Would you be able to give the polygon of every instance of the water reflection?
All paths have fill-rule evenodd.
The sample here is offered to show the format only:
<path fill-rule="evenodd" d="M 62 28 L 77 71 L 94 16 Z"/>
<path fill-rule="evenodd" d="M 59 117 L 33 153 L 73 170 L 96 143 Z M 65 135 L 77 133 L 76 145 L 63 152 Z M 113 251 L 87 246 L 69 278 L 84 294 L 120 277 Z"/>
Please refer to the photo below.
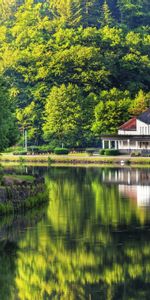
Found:
<path fill-rule="evenodd" d="M 131 169 L 125 168 L 127 169 L 122 169 L 110 170 L 106 174 L 106 170 L 102 170 L 102 181 L 106 183 L 117 184 L 119 187 L 119 192 L 126 197 L 135 202 L 138 207 L 145 207 L 150 208 L 150 170 L 148 169 Z"/>
<path fill-rule="evenodd" d="M 147 179 L 150 173 L 144 170 L 117 169 L 81 168 L 51 168 L 46 178 L 50 201 L 48 208 L 38 215 L 38 210 L 34 216 L 26 217 L 27 222 L 23 225 L 19 221 L 12 226 L 12 220 L 7 221 L 7 227 L 2 224 L 1 229 L 2 244 L 0 253 L 2 262 L 0 275 L 1 291 L 1 299 L 40 300 L 54 299 L 75 300 L 82 299 L 103 300 L 138 299 L 142 300 L 149 299 L 150 289 L 150 250 L 149 227 L 150 213 L 146 205 L 144 211 L 137 199 L 149 199 L 149 192 Z M 138 187 L 147 188 L 141 194 L 143 198 L 139 197 Z M 4 242 L 8 243 L 9 255 L 2 246 Z M 5 279 L 8 283 L 8 288 L 6 289 Z M 7 278 L 3 269 L 7 270 Z"/>

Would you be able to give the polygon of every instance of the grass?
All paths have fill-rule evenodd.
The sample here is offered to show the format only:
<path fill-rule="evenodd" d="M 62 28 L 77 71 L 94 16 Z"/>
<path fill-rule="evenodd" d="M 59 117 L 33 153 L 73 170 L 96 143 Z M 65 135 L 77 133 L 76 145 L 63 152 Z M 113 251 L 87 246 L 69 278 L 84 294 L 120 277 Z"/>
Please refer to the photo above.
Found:
<path fill-rule="evenodd" d="M 20 180 L 29 182 L 33 182 L 35 178 L 33 177 L 35 176 L 27 175 L 18 175 L 14 174 L 16 175 L 11 175 L 3 176 L 9 178 L 16 180 Z"/>
<path fill-rule="evenodd" d="M 23 163 L 37 163 L 56 164 L 85 164 L 119 164 L 122 160 L 128 163 L 133 164 L 150 164 L 150 157 L 139 157 L 121 156 L 123 155 L 117 156 L 90 156 L 86 153 L 78 153 L 80 154 L 59 155 L 33 155 L 17 156 L 10 154 L 4 154 L 0 156 L 0 161 L 3 162 L 14 162 L 20 163 L 23 159 Z"/>

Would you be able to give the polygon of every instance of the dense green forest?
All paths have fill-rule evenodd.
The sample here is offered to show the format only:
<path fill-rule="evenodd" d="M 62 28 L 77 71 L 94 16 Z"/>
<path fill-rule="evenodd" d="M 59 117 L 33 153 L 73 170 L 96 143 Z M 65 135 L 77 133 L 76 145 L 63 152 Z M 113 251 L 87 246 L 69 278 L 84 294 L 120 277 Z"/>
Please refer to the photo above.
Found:
<path fill-rule="evenodd" d="M 0 74 L 9 94 L 6 103 L 10 100 L 10 107 L 8 104 L 8 119 L 13 120 L 12 124 L 6 122 L 9 126 L 5 126 L 7 143 L 12 144 L 22 139 L 22 131 L 27 128 L 30 145 L 36 145 L 46 143 L 54 146 L 63 144 L 70 147 L 95 146 L 101 133 L 115 132 L 118 126 L 131 116 L 136 115 L 148 107 L 150 98 L 150 4 L 149 0 L 92 0 L 88 1 L 84 0 L 0 0 Z M 5 102 L 5 96 L 0 101 L 1 108 Z M 19 128 L 18 135 L 15 126 Z M 0 95 L 4 93 L 1 89 Z"/>

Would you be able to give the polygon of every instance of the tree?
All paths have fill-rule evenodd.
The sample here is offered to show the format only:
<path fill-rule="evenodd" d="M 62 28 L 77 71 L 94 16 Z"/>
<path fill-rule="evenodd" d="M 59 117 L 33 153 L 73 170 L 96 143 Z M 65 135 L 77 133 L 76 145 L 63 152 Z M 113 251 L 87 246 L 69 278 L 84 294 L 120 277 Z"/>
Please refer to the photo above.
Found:
<path fill-rule="evenodd" d="M 150 3 L 149 0 L 134 0 L 136 1 L 128 0 L 118 0 L 118 4 L 121 14 L 121 22 L 131 28 L 140 27 L 138 26 L 145 25 L 150 25 L 149 16 L 150 7 Z"/>
<path fill-rule="evenodd" d="M 68 27 L 78 27 L 76 26 L 80 25 L 81 19 L 81 14 L 80 1 L 76 0 L 57 0 L 53 0 L 50 2 L 50 6 L 52 10 L 53 15 L 57 22 L 56 23 L 63 28 Z"/>
<path fill-rule="evenodd" d="M 8 88 L 2 78 L 0 78 L 0 151 L 4 150 L 7 146 L 14 144 L 16 142 L 16 138 L 17 134 L 15 121 L 14 116 L 12 112 L 12 106 L 10 100 L 10 98 L 8 92 Z M 12 132 L 13 130 L 13 134 Z M 13 136 L 13 140 L 12 138 Z"/>
<path fill-rule="evenodd" d="M 129 115 L 128 110 L 129 110 L 130 100 L 128 92 L 123 92 L 116 89 L 113 89 L 109 91 L 105 91 L 101 92 L 100 96 L 100 100 L 96 107 L 95 108 L 95 120 L 93 124 L 93 132 L 100 135 L 100 134 L 105 133 L 116 133 L 118 129 L 119 126 L 124 122 L 128 120 Z"/>
<path fill-rule="evenodd" d="M 138 116 L 139 114 L 143 112 L 150 107 L 150 93 L 145 93 L 141 90 L 140 90 L 133 101 L 132 100 L 131 106 L 129 110 L 130 114 L 134 116 Z"/>
<path fill-rule="evenodd" d="M 45 139 L 50 142 L 54 139 L 58 141 L 59 145 L 63 143 L 68 146 L 78 146 L 86 143 L 86 138 L 91 134 L 90 130 L 91 126 L 93 109 L 94 104 L 93 101 L 93 97 L 85 97 L 82 92 L 80 88 L 75 85 L 70 84 L 66 87 L 64 84 L 59 87 L 53 87 L 47 99 L 45 110 L 45 123 L 43 127 Z"/>
<path fill-rule="evenodd" d="M 149 21 L 148 17 L 149 13 L 149 0 L 92 0 L 88 1 L 82 0 L 30 0 L 26 1 L 22 0 L 0 0 L 0 73 L 3 73 L 5 80 L 10 82 L 10 91 L 14 96 L 13 103 L 20 112 L 24 118 L 25 123 L 28 118 L 29 128 L 29 138 L 31 143 L 42 143 L 43 112 L 46 101 L 53 87 L 68 86 L 70 84 L 78 87 L 83 97 L 87 98 L 89 94 L 95 94 L 100 101 L 99 95 L 101 91 L 106 90 L 110 92 L 110 101 L 112 96 L 110 91 L 114 88 L 124 91 L 128 90 L 132 97 L 131 102 L 141 89 L 145 93 L 149 93 L 150 79 L 150 49 L 149 26 Z M 95 107 L 98 103 L 93 101 Z M 122 17 L 120 25 L 120 13 Z M 136 29 L 131 31 L 131 27 Z M 92 114 L 93 106 L 90 112 Z"/>
<path fill-rule="evenodd" d="M 113 20 L 111 12 L 108 5 L 107 1 L 105 0 L 102 6 L 100 19 L 100 23 L 102 27 L 106 26 L 110 26 L 110 28 L 113 24 Z"/>

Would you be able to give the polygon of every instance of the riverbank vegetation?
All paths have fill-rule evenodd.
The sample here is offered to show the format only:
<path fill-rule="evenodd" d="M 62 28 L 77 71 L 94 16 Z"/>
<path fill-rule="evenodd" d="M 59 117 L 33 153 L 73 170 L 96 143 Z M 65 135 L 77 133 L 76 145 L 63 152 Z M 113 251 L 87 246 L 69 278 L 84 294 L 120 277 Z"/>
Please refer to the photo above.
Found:
<path fill-rule="evenodd" d="M 38 164 L 49 166 L 53 165 L 54 164 L 86 165 L 91 164 L 95 165 L 112 164 L 116 165 L 120 164 L 124 165 L 128 164 L 135 165 L 149 165 L 150 163 L 150 157 L 134 157 L 126 155 L 112 156 L 103 156 L 105 155 L 92 156 L 87 153 L 78 153 L 80 154 L 59 155 L 27 155 L 23 156 L 5 155 L 5 154 L 0 157 L 1 164 L 2 163 L 7 163 L 12 162 L 14 165 L 14 163 L 18 163 L 18 167 L 20 165 L 20 161 L 23 161 L 23 165 L 25 165 L 29 163 Z"/>
<path fill-rule="evenodd" d="M 8 214 L 13 213 L 16 211 L 24 210 L 33 208 L 34 207 L 38 206 L 47 201 L 48 197 L 47 196 L 47 192 L 45 188 L 44 179 L 40 177 L 36 178 L 38 177 L 28 174 L 30 175 L 23 174 L 21 171 L 21 174 L 15 174 L 17 173 L 14 168 L 14 170 L 4 170 L 2 166 L 1 167 L 0 190 L 0 215 Z M 17 169 L 18 172 L 21 169 Z"/>
<path fill-rule="evenodd" d="M 52 147 L 77 147 L 98 146 L 100 133 L 115 132 L 120 124 L 126 121 L 130 116 L 138 114 L 149 106 L 150 64 L 149 56 L 150 52 L 149 1 L 135 0 L 134 5 L 132 0 L 101 0 L 83 1 L 79 0 L 67 1 L 63 0 L 59 1 L 40 0 L 2 1 L 0 7 L 0 74 L 6 87 L 4 92 L 4 85 L 0 83 L 1 133 L 1 144 L 3 148 L 16 143 L 23 144 L 24 137 L 28 138 L 28 145 L 40 145 L 46 143 Z"/>

